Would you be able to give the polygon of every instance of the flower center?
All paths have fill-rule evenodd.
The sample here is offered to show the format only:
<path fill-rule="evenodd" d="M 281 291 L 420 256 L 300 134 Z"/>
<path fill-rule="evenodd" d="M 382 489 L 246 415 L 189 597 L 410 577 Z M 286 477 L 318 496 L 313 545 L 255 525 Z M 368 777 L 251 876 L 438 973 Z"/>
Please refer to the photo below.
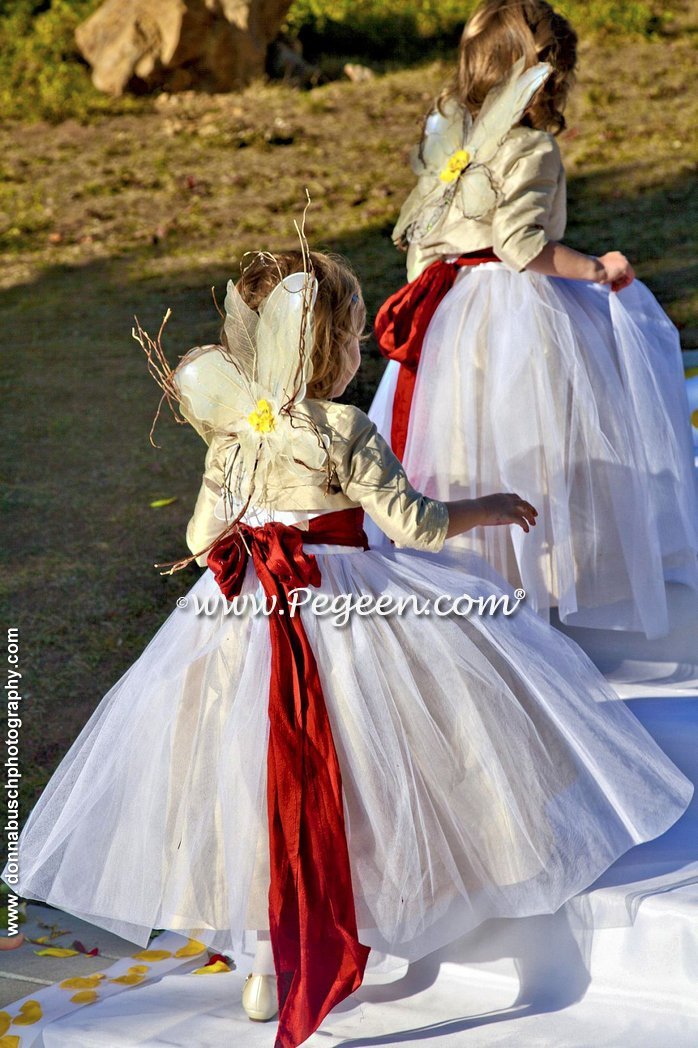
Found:
<path fill-rule="evenodd" d="M 272 406 L 267 399 L 258 399 L 256 410 L 249 414 L 247 420 L 253 430 L 262 434 L 266 434 L 275 430 L 276 426 L 276 418 Z"/>
<path fill-rule="evenodd" d="M 458 179 L 471 162 L 470 154 L 467 150 L 461 149 L 452 154 L 447 163 L 440 173 L 440 178 L 442 182 L 450 183 Z"/>

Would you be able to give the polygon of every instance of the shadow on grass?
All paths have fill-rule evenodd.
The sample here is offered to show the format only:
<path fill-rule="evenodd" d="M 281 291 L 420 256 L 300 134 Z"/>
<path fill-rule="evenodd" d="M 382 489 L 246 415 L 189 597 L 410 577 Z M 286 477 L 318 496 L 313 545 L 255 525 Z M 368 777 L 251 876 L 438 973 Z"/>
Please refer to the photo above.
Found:
<path fill-rule="evenodd" d="M 3 556 L 13 565 L 12 606 L 6 621 L 20 626 L 25 712 L 23 734 L 23 817 L 53 768 L 110 685 L 124 672 L 199 573 L 194 566 L 175 576 L 161 576 L 152 564 L 182 555 L 185 529 L 198 488 L 204 448 L 194 433 L 164 417 L 156 434 L 161 450 L 151 448 L 147 435 L 159 397 L 140 350 L 130 336 L 133 313 L 153 332 L 167 307 L 174 309 L 166 340 L 171 360 L 192 345 L 216 339 L 218 322 L 208 288 L 223 287 L 230 273 L 226 267 L 194 271 L 184 263 L 176 277 L 139 280 L 139 259 L 153 257 L 153 250 L 75 267 L 49 268 L 35 281 L 0 292 L 4 324 L 0 335 L 6 379 L 4 396 L 3 499 L 9 539 Z M 635 197 L 617 197 L 605 191 L 604 175 L 572 183 L 571 198 L 586 214 L 570 231 L 570 241 L 588 249 L 618 245 L 637 257 L 670 310 L 680 306 L 696 268 L 689 255 L 696 214 L 695 191 L 682 182 Z M 370 315 L 404 280 L 404 259 L 390 244 L 387 226 L 363 228 L 314 245 L 346 254 L 360 276 Z M 347 397 L 367 409 L 383 366 L 374 344 L 368 342 L 361 375 L 349 389 Z M 237 246 L 281 249 L 294 241 Z M 157 510 L 149 503 L 163 497 L 177 500 Z M 11 596 L 5 571 L 2 587 L 6 601 Z"/>

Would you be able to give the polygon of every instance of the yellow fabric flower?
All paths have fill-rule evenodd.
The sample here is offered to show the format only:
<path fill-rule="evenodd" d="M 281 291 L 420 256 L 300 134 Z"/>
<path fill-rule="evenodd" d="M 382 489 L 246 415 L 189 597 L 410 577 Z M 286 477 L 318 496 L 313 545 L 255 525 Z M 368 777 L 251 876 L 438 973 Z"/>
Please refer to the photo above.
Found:
<path fill-rule="evenodd" d="M 248 415 L 248 421 L 251 427 L 257 432 L 264 434 L 274 431 L 276 427 L 276 421 L 273 409 L 268 400 L 262 398 L 257 401 L 257 409 Z"/>
<path fill-rule="evenodd" d="M 452 154 L 447 163 L 440 173 L 440 180 L 446 183 L 450 183 L 457 180 L 470 163 L 471 159 L 470 154 L 467 150 L 461 149 Z"/>

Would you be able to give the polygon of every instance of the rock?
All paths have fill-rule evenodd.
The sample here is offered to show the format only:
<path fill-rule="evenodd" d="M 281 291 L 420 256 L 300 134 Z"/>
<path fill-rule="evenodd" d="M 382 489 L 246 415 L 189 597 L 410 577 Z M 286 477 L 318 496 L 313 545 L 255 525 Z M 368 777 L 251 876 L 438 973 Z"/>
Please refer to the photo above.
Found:
<path fill-rule="evenodd" d="M 343 72 L 348 79 L 355 83 L 365 82 L 374 78 L 375 75 L 373 70 L 366 66 L 354 63 L 346 63 L 343 68 Z"/>
<path fill-rule="evenodd" d="M 222 92 L 240 88 L 264 74 L 268 45 L 275 39 L 292 0 L 106 0 L 76 31 L 76 40 L 80 51 L 92 68 L 92 80 L 99 90 L 117 96 L 126 90 L 147 91 L 159 86 L 170 92 L 193 89 Z"/>

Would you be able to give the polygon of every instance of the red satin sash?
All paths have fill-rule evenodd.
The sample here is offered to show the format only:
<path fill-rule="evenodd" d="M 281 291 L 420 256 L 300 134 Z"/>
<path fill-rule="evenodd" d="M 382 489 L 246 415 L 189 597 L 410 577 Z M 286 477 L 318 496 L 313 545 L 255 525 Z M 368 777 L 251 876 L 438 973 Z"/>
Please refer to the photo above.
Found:
<path fill-rule="evenodd" d="M 316 661 L 299 615 L 289 615 L 289 590 L 321 583 L 316 557 L 305 552 L 304 545 L 326 543 L 368 548 L 361 510 L 350 509 L 311 518 L 308 531 L 272 522 L 258 528 L 242 524 L 235 533 L 221 541 L 209 554 L 208 563 L 224 596 L 230 600 L 241 592 L 249 555 L 269 602 L 274 601 L 274 611 L 268 616 L 272 653 L 269 710 L 270 732 L 267 762 L 267 799 L 271 874 L 269 896 L 270 934 L 278 982 L 279 1022 L 275 1048 L 296 1048 L 315 1031 L 330 1010 L 360 986 L 370 950 L 359 943 L 344 820 L 342 780 Z"/>
<path fill-rule="evenodd" d="M 474 253 L 462 255 L 452 262 L 437 258 L 416 279 L 405 285 L 385 301 L 376 317 L 374 329 L 381 353 L 390 359 L 396 360 L 401 364 L 394 397 L 391 433 L 391 447 L 397 457 L 402 460 L 406 444 L 411 406 L 423 341 L 428 327 L 438 306 L 455 282 L 460 268 L 499 260 L 489 248 Z"/>

